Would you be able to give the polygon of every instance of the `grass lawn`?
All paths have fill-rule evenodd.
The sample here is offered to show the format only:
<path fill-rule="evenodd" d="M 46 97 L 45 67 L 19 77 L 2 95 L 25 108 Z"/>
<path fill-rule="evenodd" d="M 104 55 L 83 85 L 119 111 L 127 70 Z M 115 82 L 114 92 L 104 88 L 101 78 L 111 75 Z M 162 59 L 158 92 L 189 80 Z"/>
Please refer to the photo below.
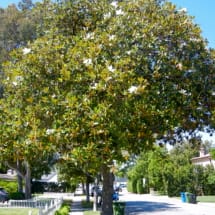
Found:
<path fill-rule="evenodd" d="M 215 195 L 211 196 L 197 196 L 197 202 L 202 202 L 215 203 Z"/>
<path fill-rule="evenodd" d="M 0 215 L 28 215 L 30 210 L 32 211 L 32 215 L 38 215 L 38 209 L 28 208 L 0 208 Z"/>
<path fill-rule="evenodd" d="M 100 212 L 98 210 L 97 212 L 91 211 L 84 211 L 84 215 L 100 215 Z"/>
<path fill-rule="evenodd" d="M 82 213 L 85 215 L 100 215 L 100 212 L 98 211 L 95 212 L 92 210 L 93 206 L 93 202 L 92 201 L 90 202 L 86 202 L 85 200 L 83 201 L 82 202 L 82 207 L 86 209 L 88 209 Z"/>

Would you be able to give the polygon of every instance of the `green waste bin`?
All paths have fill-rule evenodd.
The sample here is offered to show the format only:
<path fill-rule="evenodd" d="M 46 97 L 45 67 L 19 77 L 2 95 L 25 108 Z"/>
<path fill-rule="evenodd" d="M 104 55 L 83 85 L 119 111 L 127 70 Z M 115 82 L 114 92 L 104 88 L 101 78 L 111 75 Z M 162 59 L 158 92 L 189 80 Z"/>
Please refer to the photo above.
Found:
<path fill-rule="evenodd" d="M 126 202 L 113 202 L 113 209 L 114 215 L 124 215 L 125 203 Z"/>
<path fill-rule="evenodd" d="M 186 202 L 195 204 L 196 202 L 197 204 L 196 200 L 196 196 L 194 194 L 187 192 L 185 193 L 186 197 Z"/>

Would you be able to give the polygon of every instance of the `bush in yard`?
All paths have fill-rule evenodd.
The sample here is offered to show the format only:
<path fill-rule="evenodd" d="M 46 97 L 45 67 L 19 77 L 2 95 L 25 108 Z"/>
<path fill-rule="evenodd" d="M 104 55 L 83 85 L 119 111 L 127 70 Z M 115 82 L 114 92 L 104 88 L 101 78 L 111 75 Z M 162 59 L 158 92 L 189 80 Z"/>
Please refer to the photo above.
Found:
<path fill-rule="evenodd" d="M 21 192 L 13 192 L 9 194 L 9 198 L 15 200 L 21 200 L 25 199 L 25 194 Z"/>
<path fill-rule="evenodd" d="M 55 213 L 55 215 L 68 215 L 70 211 L 70 204 L 68 203 L 63 203 L 59 210 L 58 209 Z"/>
<path fill-rule="evenodd" d="M 1 180 L 0 181 L 0 187 L 4 188 L 8 193 L 17 192 L 17 186 L 18 186 L 16 181 Z"/>
<path fill-rule="evenodd" d="M 142 179 L 138 179 L 137 182 L 137 193 L 139 194 L 143 194 L 144 192 L 143 182 Z"/>

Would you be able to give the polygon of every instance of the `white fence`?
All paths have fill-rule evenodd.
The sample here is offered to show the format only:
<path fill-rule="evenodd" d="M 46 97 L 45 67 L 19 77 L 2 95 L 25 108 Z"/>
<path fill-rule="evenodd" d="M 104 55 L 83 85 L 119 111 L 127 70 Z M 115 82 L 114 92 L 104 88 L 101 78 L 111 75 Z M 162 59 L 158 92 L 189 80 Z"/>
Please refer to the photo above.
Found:
<path fill-rule="evenodd" d="M 59 198 L 57 199 L 39 199 L 21 200 L 10 200 L 6 203 L 2 203 L 1 202 L 0 207 L 19 208 L 37 208 L 39 209 L 38 215 L 54 215 L 54 213 L 61 205 L 63 201 L 63 198 Z M 31 215 L 32 214 L 30 209 L 29 210 L 29 215 Z"/>

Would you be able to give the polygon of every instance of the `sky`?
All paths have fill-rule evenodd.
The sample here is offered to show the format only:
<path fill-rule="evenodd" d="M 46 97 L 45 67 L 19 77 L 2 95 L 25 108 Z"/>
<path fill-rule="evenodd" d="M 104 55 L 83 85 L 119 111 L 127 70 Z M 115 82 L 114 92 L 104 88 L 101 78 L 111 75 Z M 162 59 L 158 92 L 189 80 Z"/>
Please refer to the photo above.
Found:
<path fill-rule="evenodd" d="M 215 48 L 215 21 L 214 23 L 215 17 L 215 0 L 171 0 L 171 2 L 172 2 L 178 6 L 180 8 L 186 8 L 188 14 L 195 17 L 194 20 L 195 23 L 199 25 L 202 31 L 202 36 L 207 39 L 209 43 L 208 47 L 210 47 Z"/>
<path fill-rule="evenodd" d="M 185 8 L 187 9 L 187 13 L 192 16 L 195 16 L 194 22 L 199 25 L 202 30 L 202 36 L 207 39 L 209 43 L 208 47 L 215 48 L 215 21 L 214 23 L 215 17 L 215 0 L 168 0 L 170 1 L 177 5 L 178 8 Z M 17 4 L 21 0 L 0 0 L 0 7 L 3 8 L 7 7 L 8 5 L 13 3 Z M 33 2 L 39 1 L 37 0 L 33 0 Z"/>

